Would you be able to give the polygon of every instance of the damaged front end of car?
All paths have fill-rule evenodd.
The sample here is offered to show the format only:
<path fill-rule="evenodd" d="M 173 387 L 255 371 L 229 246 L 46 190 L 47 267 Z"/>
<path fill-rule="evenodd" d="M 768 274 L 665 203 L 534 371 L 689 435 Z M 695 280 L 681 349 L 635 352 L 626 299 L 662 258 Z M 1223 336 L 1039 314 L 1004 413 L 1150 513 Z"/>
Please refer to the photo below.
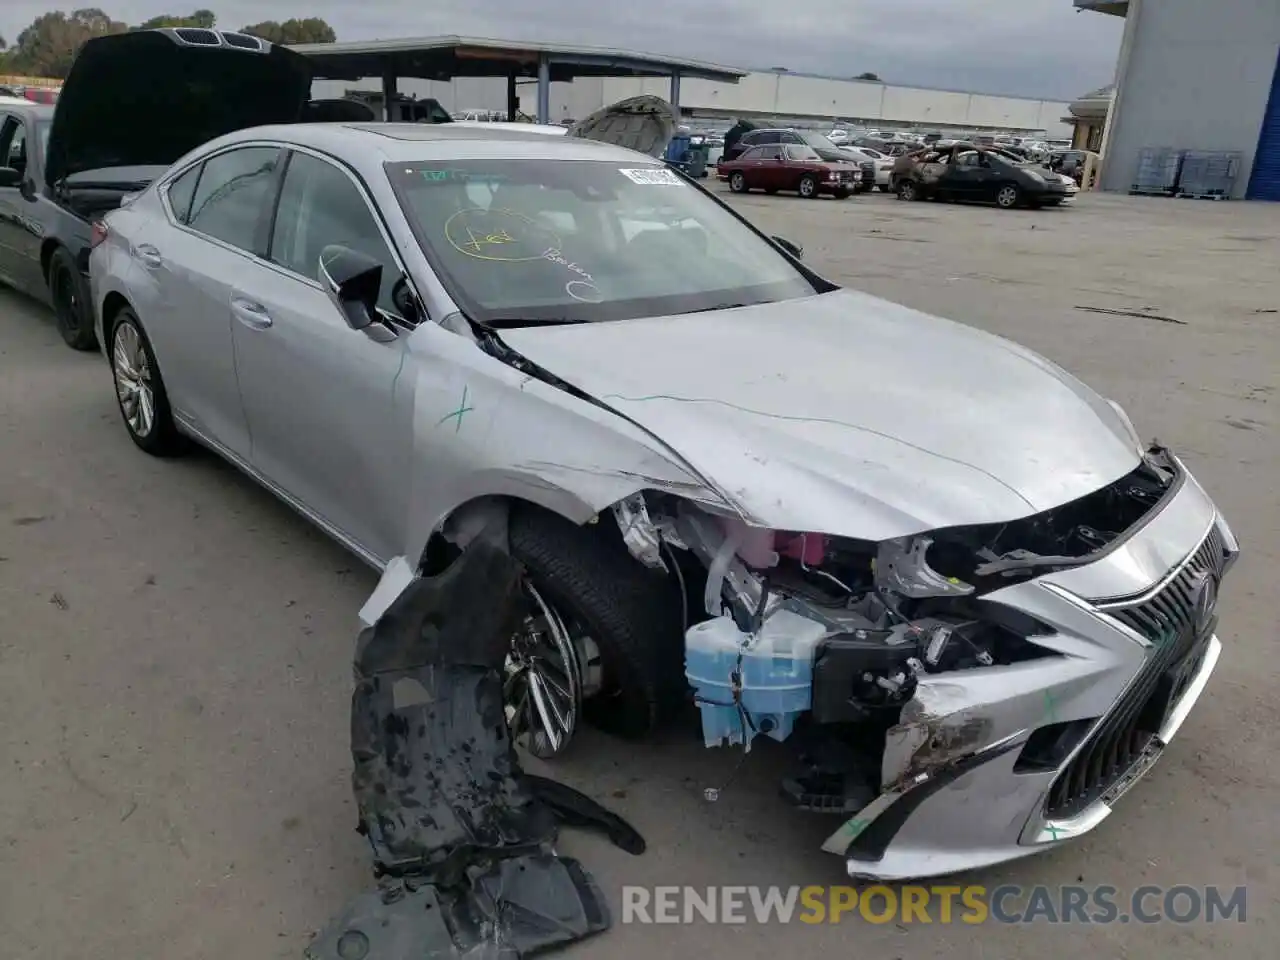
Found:
<path fill-rule="evenodd" d="M 1011 522 L 946 528 L 880 542 L 760 527 L 736 513 L 658 493 L 637 494 L 613 508 L 622 539 L 638 561 L 661 570 L 668 550 L 694 557 L 706 581 L 691 588 L 684 666 L 708 746 L 730 745 L 746 751 L 761 734 L 797 748 L 801 766 L 781 787 L 797 808 L 847 817 L 823 848 L 846 857 L 851 875 L 893 880 L 941 874 L 1017 858 L 1088 831 L 1153 760 L 1197 698 L 1218 656 L 1215 607 L 1218 584 L 1238 551 L 1235 539 L 1205 494 L 1173 455 L 1157 444 L 1130 473 L 1082 498 Z"/>

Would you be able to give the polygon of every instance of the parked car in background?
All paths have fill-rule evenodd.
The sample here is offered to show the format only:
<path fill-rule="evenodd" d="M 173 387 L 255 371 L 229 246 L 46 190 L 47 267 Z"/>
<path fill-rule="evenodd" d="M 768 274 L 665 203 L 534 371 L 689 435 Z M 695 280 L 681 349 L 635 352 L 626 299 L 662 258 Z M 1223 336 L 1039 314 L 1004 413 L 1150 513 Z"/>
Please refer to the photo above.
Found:
<path fill-rule="evenodd" d="M 1047 155 L 1045 159 L 1045 166 L 1055 172 L 1070 178 L 1079 186 L 1083 186 L 1083 177 L 1087 152 L 1082 150 L 1055 150 Z"/>
<path fill-rule="evenodd" d="M 863 170 L 848 163 L 832 163 L 823 159 L 816 151 L 805 144 L 788 143 L 751 146 L 734 160 L 721 162 L 718 169 L 719 177 L 727 180 L 732 191 L 742 194 L 756 188 L 772 195 L 781 191 L 796 191 L 803 198 L 813 199 L 825 194 L 842 200 L 857 190 L 862 182 Z"/>
<path fill-rule="evenodd" d="M 0 145 L 0 279 L 52 304 L 64 342 L 76 349 L 90 349 L 96 344 L 87 282 L 92 222 L 140 191 L 182 155 L 210 139 L 243 126 L 297 120 L 310 93 L 310 63 L 296 53 L 249 36 L 199 30 L 193 43 L 182 28 L 131 32 L 92 39 L 82 48 L 61 90 L 56 109 L 44 105 L 4 106 Z"/>
<path fill-rule="evenodd" d="M 869 163 L 874 174 L 874 186 L 885 192 L 890 191 L 892 169 L 894 165 L 894 159 L 870 147 L 860 147 L 849 145 L 840 145 L 841 149 L 851 154 L 865 169 Z"/>
<path fill-rule="evenodd" d="M 970 143 L 959 143 L 940 150 L 924 153 L 913 159 L 908 169 L 898 174 L 897 192 L 899 198 L 906 201 L 929 199 L 994 203 L 1001 208 L 1056 206 L 1072 200 L 1077 192 L 1074 184 L 1068 184 L 1063 177 L 1029 163 L 1017 161 L 1013 155 L 996 149 L 985 149 Z"/>

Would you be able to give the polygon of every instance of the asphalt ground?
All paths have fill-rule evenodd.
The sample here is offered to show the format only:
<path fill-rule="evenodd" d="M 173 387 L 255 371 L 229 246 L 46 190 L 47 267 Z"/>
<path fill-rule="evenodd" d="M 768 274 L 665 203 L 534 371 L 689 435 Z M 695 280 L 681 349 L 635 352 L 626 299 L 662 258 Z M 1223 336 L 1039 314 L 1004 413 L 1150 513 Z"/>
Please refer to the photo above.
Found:
<path fill-rule="evenodd" d="M 0 292 L 0 799 L 0 954 L 7 959 L 297 957 L 314 932 L 371 880 L 349 784 L 349 701 L 356 612 L 374 586 L 374 575 L 269 495 L 209 454 L 163 463 L 137 452 L 120 424 L 105 362 L 64 348 L 44 307 Z M 1246 922 L 981 925 L 865 920 L 856 910 L 837 924 L 623 924 L 570 954 L 616 960 L 662 955 L 742 960 L 783 955 L 968 960 L 1089 956 L 1273 958 L 1280 791 L 1273 761 L 1278 727 L 1275 598 L 1280 499 L 1277 494 L 1280 346 L 1280 206 L 1085 196 L 1074 209 L 1003 212 L 992 208 L 900 203 L 882 194 L 837 201 L 754 195 L 730 201 L 765 229 L 803 244 L 807 261 L 839 282 L 1014 338 L 1051 358 L 1125 406 L 1144 435 L 1157 437 L 1181 453 L 1233 523 L 1246 551 L 1222 592 L 1224 656 L 1205 696 L 1159 764 L 1094 834 L 1050 853 L 954 880 L 959 884 L 1113 885 L 1122 899 L 1141 885 L 1247 886 Z M 624 885 L 840 885 L 843 862 L 817 849 L 831 822 L 789 810 L 775 793 L 786 752 L 763 745 L 747 758 L 683 741 L 635 747 L 589 732 L 554 772 L 627 816 L 648 838 L 649 852 L 635 859 L 588 835 L 567 832 L 563 849 L 581 857 L 619 906 Z M 1080 307 L 1135 311 L 1145 316 L 1098 315 Z"/>

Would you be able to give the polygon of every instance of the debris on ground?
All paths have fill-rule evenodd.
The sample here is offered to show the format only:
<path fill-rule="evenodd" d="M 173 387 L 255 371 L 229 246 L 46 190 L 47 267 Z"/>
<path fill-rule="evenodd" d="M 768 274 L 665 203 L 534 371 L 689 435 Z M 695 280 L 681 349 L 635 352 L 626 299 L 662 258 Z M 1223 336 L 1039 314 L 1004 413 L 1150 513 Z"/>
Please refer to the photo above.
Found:
<path fill-rule="evenodd" d="M 1108 315 L 1134 317 L 1157 320 L 1162 322 L 1182 325 L 1186 325 L 1187 321 L 1168 316 L 1152 313 L 1145 310 L 1123 310 L 1093 306 L 1076 305 L 1075 309 L 1083 311 Z"/>
<path fill-rule="evenodd" d="M 353 900 L 305 950 L 309 960 L 513 960 L 606 931 L 612 924 L 604 895 L 578 860 L 557 856 L 553 847 L 559 825 L 597 828 L 628 853 L 643 853 L 645 841 L 630 825 L 572 787 L 522 772 L 505 721 L 502 672 L 511 641 L 526 611 L 521 572 L 516 562 L 496 548 L 477 540 L 439 576 L 413 579 L 373 626 L 362 630 L 355 659 L 356 685 L 352 703 L 353 786 L 360 815 L 359 831 L 370 841 L 378 887 Z"/>

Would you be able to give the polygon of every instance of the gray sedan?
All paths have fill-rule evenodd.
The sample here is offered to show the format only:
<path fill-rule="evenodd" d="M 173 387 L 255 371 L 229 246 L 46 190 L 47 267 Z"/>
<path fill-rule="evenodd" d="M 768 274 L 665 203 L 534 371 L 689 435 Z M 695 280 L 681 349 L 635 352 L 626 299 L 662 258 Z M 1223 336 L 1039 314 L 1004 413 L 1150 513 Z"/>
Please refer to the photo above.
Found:
<path fill-rule="evenodd" d="M 796 745 L 797 768 L 782 786 L 797 807 L 840 817 L 826 845 L 858 876 L 917 877 L 986 865 L 1047 849 L 1094 828 L 1162 751 L 1204 689 L 1222 648 L 1215 635 L 1217 586 L 1237 555 L 1236 540 L 1207 495 L 1168 449 L 1144 446 L 1123 411 L 1044 359 L 1010 342 L 833 285 L 803 265 L 797 245 L 762 235 L 713 196 L 649 156 L 606 144 L 516 131 L 370 124 L 257 127 L 202 146 L 98 226 L 91 261 L 93 303 L 127 431 L 144 452 L 169 456 L 193 439 L 222 455 L 384 574 L 361 616 L 373 622 L 416 576 L 431 576 L 479 538 L 501 545 L 524 565 L 532 615 L 510 645 L 506 707 L 514 735 L 542 756 L 563 751 L 584 719 L 639 736 L 694 703 L 706 744 L 746 750 L 761 736 Z"/>

